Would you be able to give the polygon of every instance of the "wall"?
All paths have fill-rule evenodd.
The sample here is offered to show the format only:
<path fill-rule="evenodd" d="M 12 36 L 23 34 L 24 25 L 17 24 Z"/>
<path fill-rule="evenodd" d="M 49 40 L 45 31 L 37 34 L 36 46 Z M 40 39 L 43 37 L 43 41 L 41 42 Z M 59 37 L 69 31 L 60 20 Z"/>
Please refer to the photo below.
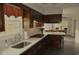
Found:
<path fill-rule="evenodd" d="M 39 29 L 40 28 L 33 28 L 29 29 L 29 30 L 24 32 L 24 35 L 25 39 L 29 39 L 29 37 L 36 34 L 40 34 L 41 33 Z"/>
<path fill-rule="evenodd" d="M 64 8 L 63 11 L 63 15 L 64 17 L 68 17 L 73 18 L 78 16 L 79 14 L 79 6 L 74 6 L 76 7 L 72 6 L 74 7 Z"/>
<path fill-rule="evenodd" d="M 64 8 L 63 11 L 63 17 L 65 17 L 69 18 L 68 23 L 68 34 L 72 36 L 73 38 L 75 35 L 75 28 L 74 30 L 75 26 L 75 23 L 74 25 L 75 21 L 75 20 L 79 14 L 79 6 L 75 6 L 75 7 Z"/>
<path fill-rule="evenodd" d="M 76 26 L 75 30 L 76 28 L 75 33 L 75 46 L 76 50 L 75 48 L 76 53 L 79 53 L 79 16 L 75 18 L 76 20 Z"/>
<path fill-rule="evenodd" d="M 63 16 L 62 21 L 62 28 L 64 31 L 64 28 L 68 28 L 67 31 L 67 35 L 72 35 L 71 32 L 72 28 L 71 21 L 73 21 L 69 18 L 64 18 Z"/>
<path fill-rule="evenodd" d="M 56 27 L 59 27 L 59 30 L 64 30 L 64 28 L 68 28 L 68 20 L 66 19 L 62 19 L 62 22 L 60 23 L 46 23 L 44 24 L 45 30 L 56 30 Z"/>
<path fill-rule="evenodd" d="M 68 28 L 68 19 L 62 18 L 62 28 L 64 31 L 64 28 Z"/>
<path fill-rule="evenodd" d="M 79 17 L 77 18 L 76 16 L 76 25 L 75 36 L 75 49 L 76 53 L 79 53 Z"/>
<path fill-rule="evenodd" d="M 76 25 L 75 36 L 75 42 L 78 43 L 79 43 L 79 17 L 76 17 Z"/>
<path fill-rule="evenodd" d="M 72 36 L 73 38 L 75 35 L 74 36 L 75 30 L 74 28 L 76 27 L 74 27 L 75 23 L 74 25 L 74 19 L 69 19 L 68 24 L 68 35 Z"/>
<path fill-rule="evenodd" d="M 68 29 L 67 34 L 71 36 L 72 34 L 72 24 L 71 23 L 72 19 L 69 19 L 68 24 Z"/>

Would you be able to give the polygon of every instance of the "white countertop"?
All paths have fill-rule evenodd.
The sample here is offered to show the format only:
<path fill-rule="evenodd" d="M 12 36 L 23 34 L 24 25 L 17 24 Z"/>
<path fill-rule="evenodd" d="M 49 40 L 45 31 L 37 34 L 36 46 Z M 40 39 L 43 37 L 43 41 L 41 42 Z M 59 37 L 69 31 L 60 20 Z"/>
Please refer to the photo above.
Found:
<path fill-rule="evenodd" d="M 65 33 L 61 32 L 45 32 L 43 37 L 41 38 L 30 38 L 23 41 L 26 42 L 24 41 L 29 42 L 31 42 L 31 44 L 28 44 L 30 45 L 23 47 L 25 48 L 16 49 L 18 48 L 13 48 L 9 47 L 4 49 L 0 49 L 0 54 L 3 55 L 18 55 L 29 49 L 31 47 L 41 40 L 46 36 L 49 34 L 58 35 L 65 35 Z M 21 42 L 20 41 L 20 43 L 21 43 Z"/>
<path fill-rule="evenodd" d="M 11 48 L 11 47 L 0 50 L 1 51 L 0 54 L 3 55 L 18 55 L 29 49 L 31 47 L 44 38 L 46 35 L 44 37 L 40 38 L 30 38 L 23 41 L 26 42 L 24 41 L 29 42 L 30 42 L 32 43 L 27 46 L 23 48 L 18 49 L 16 48 Z"/>
<path fill-rule="evenodd" d="M 44 32 L 45 35 L 49 34 L 56 35 L 65 35 L 65 33 L 63 32 Z"/>

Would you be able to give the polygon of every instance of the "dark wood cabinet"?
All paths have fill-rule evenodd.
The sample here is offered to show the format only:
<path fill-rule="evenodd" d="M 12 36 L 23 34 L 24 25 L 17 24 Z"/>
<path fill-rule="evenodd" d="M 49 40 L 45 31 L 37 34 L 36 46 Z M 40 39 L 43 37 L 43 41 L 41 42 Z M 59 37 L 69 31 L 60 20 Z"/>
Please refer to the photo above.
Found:
<path fill-rule="evenodd" d="M 40 41 L 38 42 L 33 46 L 27 50 L 22 53 L 21 55 L 42 55 L 48 50 L 46 49 L 53 48 L 62 48 L 61 43 L 62 45 L 63 37 L 59 35 L 48 35 Z"/>
<path fill-rule="evenodd" d="M 35 21 L 37 21 L 36 26 L 36 27 L 40 27 L 43 26 L 43 15 L 40 13 L 32 9 L 31 10 L 31 18 L 32 22 Z"/>
<path fill-rule="evenodd" d="M 34 20 L 39 21 L 43 21 L 43 17 L 42 14 L 32 9 L 31 12 L 33 21 Z"/>
<path fill-rule="evenodd" d="M 49 45 L 47 45 L 50 49 L 50 47 L 53 48 L 62 48 L 62 46 L 60 46 L 64 43 L 62 43 L 63 39 L 63 36 L 59 35 L 47 35 L 46 37 L 47 41 L 47 44 Z"/>
<path fill-rule="evenodd" d="M 0 3 L 0 32 L 5 31 L 5 27 L 4 16 L 3 5 L 4 4 Z"/>
<path fill-rule="evenodd" d="M 32 19 L 34 20 L 38 19 L 38 12 L 34 11 L 36 10 L 31 9 Z"/>
<path fill-rule="evenodd" d="M 42 14 L 32 9 L 31 8 L 32 15 L 32 19 L 37 21 L 42 21 L 42 15 Z M 40 20 L 40 19 L 41 19 L 41 20 Z"/>
<path fill-rule="evenodd" d="M 62 14 L 54 14 L 52 15 L 44 15 L 44 22 L 47 23 L 58 23 L 62 21 Z"/>
<path fill-rule="evenodd" d="M 42 39 L 42 40 L 38 42 L 33 46 L 26 51 L 25 51 L 20 55 L 40 55 L 44 53 L 46 49 L 46 44 L 47 44 L 45 39 Z"/>

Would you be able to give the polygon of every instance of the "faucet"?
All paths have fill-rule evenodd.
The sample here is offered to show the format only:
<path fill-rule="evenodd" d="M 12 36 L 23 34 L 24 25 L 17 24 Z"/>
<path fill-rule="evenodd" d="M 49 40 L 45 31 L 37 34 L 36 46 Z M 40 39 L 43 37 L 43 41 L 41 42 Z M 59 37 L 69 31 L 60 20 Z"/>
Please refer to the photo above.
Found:
<path fill-rule="evenodd" d="M 40 28 L 41 33 L 43 34 L 43 32 L 44 28 Z"/>

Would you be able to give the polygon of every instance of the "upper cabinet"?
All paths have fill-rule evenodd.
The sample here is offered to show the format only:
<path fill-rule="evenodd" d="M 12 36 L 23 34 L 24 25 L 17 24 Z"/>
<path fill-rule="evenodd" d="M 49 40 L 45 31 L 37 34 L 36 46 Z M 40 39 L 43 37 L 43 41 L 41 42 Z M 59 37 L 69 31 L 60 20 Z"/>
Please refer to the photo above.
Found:
<path fill-rule="evenodd" d="M 42 14 L 38 12 L 33 10 L 33 18 L 34 20 L 43 22 L 43 18 Z"/>
<path fill-rule="evenodd" d="M 5 31 L 5 26 L 4 19 L 3 8 L 3 4 L 0 4 L 0 32 Z"/>
<path fill-rule="evenodd" d="M 43 26 L 43 15 L 40 13 L 34 10 L 31 10 L 31 19 L 33 20 L 34 26 L 39 27 Z"/>
<path fill-rule="evenodd" d="M 58 23 L 62 21 L 62 14 L 54 14 L 52 15 L 44 15 L 44 22 L 47 23 Z"/>

